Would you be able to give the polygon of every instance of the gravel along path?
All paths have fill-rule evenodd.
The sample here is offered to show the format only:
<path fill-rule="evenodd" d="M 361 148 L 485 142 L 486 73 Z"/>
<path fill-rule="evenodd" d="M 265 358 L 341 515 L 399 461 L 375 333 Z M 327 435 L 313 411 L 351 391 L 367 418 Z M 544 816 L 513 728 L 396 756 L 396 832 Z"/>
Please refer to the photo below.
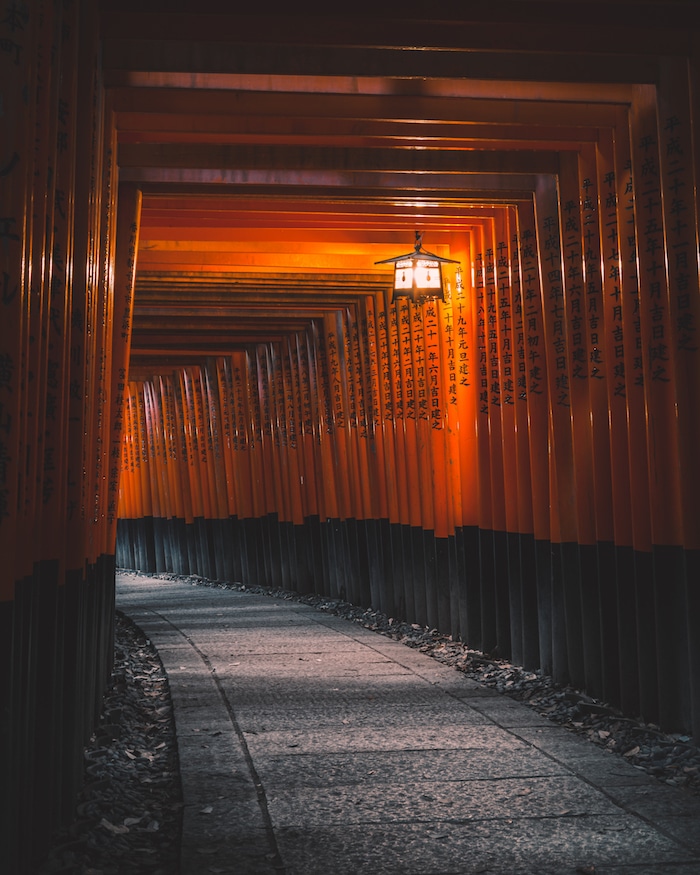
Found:
<path fill-rule="evenodd" d="M 71 827 L 57 834 L 49 858 L 36 875 L 178 875 L 182 806 L 175 732 L 167 681 L 155 649 L 134 624 L 117 611 L 114 672 L 100 723 L 85 752 L 85 783 Z M 165 574 L 153 576 L 301 602 L 393 638 L 467 674 L 471 678 L 527 705 L 559 724 L 669 784 L 684 788 L 689 794 L 700 795 L 700 749 L 685 735 L 664 733 L 657 726 L 624 717 L 612 707 L 571 688 L 558 685 L 547 675 L 491 658 L 431 629 L 401 622 L 376 611 L 359 608 L 342 601 L 315 595 L 302 596 L 291 591 Z"/>
<path fill-rule="evenodd" d="M 178 875 L 182 803 L 175 729 L 167 680 L 157 652 L 137 627 L 118 611 L 115 626 L 115 662 L 100 721 L 85 751 L 84 786 L 77 804 L 75 818 L 70 827 L 55 834 L 53 846 L 48 858 L 36 871 L 37 875 Z"/>

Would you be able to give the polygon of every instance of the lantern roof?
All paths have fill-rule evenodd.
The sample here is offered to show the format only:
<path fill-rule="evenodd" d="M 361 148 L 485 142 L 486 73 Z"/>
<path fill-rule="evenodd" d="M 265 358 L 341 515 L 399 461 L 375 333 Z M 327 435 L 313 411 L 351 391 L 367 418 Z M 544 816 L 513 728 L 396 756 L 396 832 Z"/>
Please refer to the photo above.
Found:
<path fill-rule="evenodd" d="M 385 259 L 375 262 L 375 264 L 387 264 L 391 263 L 395 264 L 402 261 L 419 258 L 426 258 L 434 260 L 441 263 L 459 263 L 458 260 L 442 257 L 437 255 L 422 248 L 422 232 L 416 231 L 415 236 L 414 251 L 401 255 Z"/>

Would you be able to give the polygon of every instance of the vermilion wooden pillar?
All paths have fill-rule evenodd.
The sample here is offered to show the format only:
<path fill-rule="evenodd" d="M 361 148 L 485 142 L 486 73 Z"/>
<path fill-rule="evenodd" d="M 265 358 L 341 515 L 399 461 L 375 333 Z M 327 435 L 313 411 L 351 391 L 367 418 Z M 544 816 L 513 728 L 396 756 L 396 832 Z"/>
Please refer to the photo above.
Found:
<path fill-rule="evenodd" d="M 543 177 L 539 179 L 536 197 L 538 257 L 542 287 L 544 338 L 547 360 L 547 381 L 550 407 L 549 428 L 549 473 L 553 651 L 552 666 L 555 677 L 582 686 L 584 682 L 583 660 L 579 605 L 580 583 L 576 553 L 578 537 L 571 423 L 570 375 L 567 353 L 568 348 L 559 208 L 555 179 Z"/>
<path fill-rule="evenodd" d="M 131 341 L 131 331 L 133 308 L 134 282 L 136 270 L 142 197 L 140 190 L 130 183 L 119 186 L 116 229 L 116 248 L 114 262 L 114 299 L 111 332 L 112 360 L 110 384 L 110 428 L 107 494 L 107 530 L 106 553 L 113 553 L 115 548 L 119 481 L 119 464 L 121 455 L 123 420 Z"/>
<path fill-rule="evenodd" d="M 680 548 L 682 544 L 682 513 L 680 497 L 680 469 L 672 462 L 678 451 L 678 432 L 674 379 L 676 354 L 670 311 L 668 261 L 664 230 L 663 205 L 660 160 L 660 121 L 657 114 L 655 89 L 649 86 L 637 88 L 630 116 L 630 127 L 639 273 L 639 319 L 647 437 L 648 499 L 651 521 L 651 564 L 653 572 L 653 586 L 644 596 L 644 608 L 656 659 L 658 715 L 650 719 L 680 723 L 688 706 L 687 697 L 681 695 L 682 682 L 676 671 L 679 660 L 687 662 L 687 636 L 681 642 L 672 631 L 677 620 L 685 614 Z"/>

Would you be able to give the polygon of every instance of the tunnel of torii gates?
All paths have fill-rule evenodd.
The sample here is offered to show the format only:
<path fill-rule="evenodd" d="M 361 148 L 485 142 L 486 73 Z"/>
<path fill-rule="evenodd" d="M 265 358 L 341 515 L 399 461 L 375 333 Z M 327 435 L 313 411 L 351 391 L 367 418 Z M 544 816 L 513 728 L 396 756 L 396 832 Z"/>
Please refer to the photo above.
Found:
<path fill-rule="evenodd" d="M 0 142 L 0 578 L 3 854 L 19 872 L 45 847 L 51 828 L 68 818 L 82 775 L 82 748 L 96 719 L 111 668 L 115 565 L 327 594 L 450 634 L 476 648 L 544 672 L 667 729 L 700 735 L 700 400 L 697 194 L 700 36 L 691 2 L 470 4 L 430 21 L 404 3 L 397 18 L 358 18 L 350 13 L 278 16 L 233 15 L 227 5 L 120 1 L 36 0 L 4 3 L 0 21 L 2 132 Z M 417 230 L 428 250 L 461 263 L 463 283 L 447 264 L 445 300 L 391 300 L 391 267 L 375 263 L 410 250 Z"/>

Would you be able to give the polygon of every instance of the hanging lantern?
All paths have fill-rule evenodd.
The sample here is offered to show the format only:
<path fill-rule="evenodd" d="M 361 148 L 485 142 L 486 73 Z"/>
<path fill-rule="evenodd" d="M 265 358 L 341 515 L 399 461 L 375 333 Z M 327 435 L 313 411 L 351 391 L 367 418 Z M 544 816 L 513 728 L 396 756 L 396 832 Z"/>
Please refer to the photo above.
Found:
<path fill-rule="evenodd" d="M 399 297 L 406 297 L 417 302 L 431 297 L 445 301 L 442 271 L 442 264 L 449 263 L 460 264 L 455 260 L 441 257 L 422 249 L 422 232 L 415 231 L 416 238 L 413 252 L 376 262 L 376 264 L 394 264 L 394 281 L 392 303 Z"/>

